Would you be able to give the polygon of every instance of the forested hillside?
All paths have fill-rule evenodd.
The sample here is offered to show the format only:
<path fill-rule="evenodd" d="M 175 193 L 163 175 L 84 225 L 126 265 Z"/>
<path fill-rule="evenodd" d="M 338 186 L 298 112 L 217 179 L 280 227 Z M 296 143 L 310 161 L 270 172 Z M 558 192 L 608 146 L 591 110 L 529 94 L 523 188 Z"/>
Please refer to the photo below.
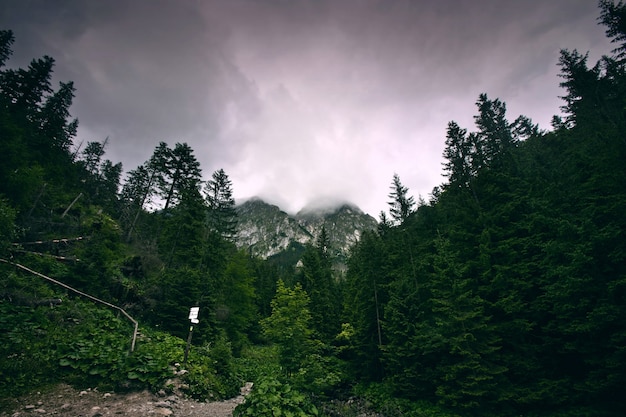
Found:
<path fill-rule="evenodd" d="M 398 226 L 382 227 L 380 233 L 365 236 L 355 248 L 348 276 L 347 320 L 354 325 L 352 364 L 361 379 L 389 382 L 396 394 L 413 401 L 427 399 L 463 413 L 472 410 L 479 415 L 540 412 L 552 415 L 574 410 L 582 415 L 602 415 L 599 409 L 624 410 L 623 388 L 626 384 L 626 143 L 625 6 L 602 1 L 602 22 L 616 45 L 615 55 L 591 65 L 584 53 L 562 50 L 559 62 L 564 92 L 564 118 L 554 117 L 552 132 L 544 132 L 524 117 L 509 120 L 504 102 L 481 95 L 478 99 L 473 132 L 450 121 L 444 150 L 446 182 L 433 192 L 432 201 L 421 205 Z"/>
<path fill-rule="evenodd" d="M 327 232 L 303 247 L 300 268 L 286 269 L 237 249 L 234 242 L 238 219 L 228 175 L 219 169 L 205 182 L 193 150 L 186 143 L 160 143 L 146 162 L 124 174 L 121 164 L 105 159 L 107 140 L 88 142 L 76 137 L 77 122 L 70 114 L 74 88 L 71 82 L 51 85 L 53 58 L 35 58 L 27 69 L 7 68 L 14 41 L 12 31 L 0 31 L 0 329 L 0 395 L 7 398 L 61 380 L 76 384 L 106 384 L 117 389 L 164 388 L 179 368 L 189 331 L 189 307 L 200 306 L 199 323 L 195 326 L 185 380 L 188 394 L 204 399 L 233 396 L 245 380 L 254 380 L 255 388 L 237 415 L 358 415 L 350 406 L 363 398 L 385 416 L 619 416 L 626 407 L 626 208 L 626 4 L 600 1 L 600 21 L 617 47 L 612 55 L 590 64 L 585 53 L 563 50 L 560 56 L 564 116 L 554 118 L 550 131 L 541 128 L 524 116 L 510 118 L 502 101 L 481 93 L 477 100 L 474 128 L 449 122 L 443 150 L 445 181 L 433 190 L 430 200 L 415 202 L 396 175 L 391 183 L 389 214 L 382 213 L 378 229 L 364 234 L 352 249 L 345 278 L 334 278 Z M 69 286 L 122 309 L 141 324 L 136 349 L 129 350 L 131 327 L 124 315 L 79 296 Z M 343 406 L 330 400 L 353 398 Z"/>

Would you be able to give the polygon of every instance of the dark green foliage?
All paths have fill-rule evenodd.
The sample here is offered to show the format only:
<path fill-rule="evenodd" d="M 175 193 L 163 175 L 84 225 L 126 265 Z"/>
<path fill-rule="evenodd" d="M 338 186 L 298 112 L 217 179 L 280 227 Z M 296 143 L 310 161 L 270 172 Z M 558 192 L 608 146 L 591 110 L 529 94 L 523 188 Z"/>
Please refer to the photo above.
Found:
<path fill-rule="evenodd" d="M 292 416 L 297 417 L 318 416 L 318 410 L 305 395 L 295 390 L 288 384 L 282 383 L 276 379 L 266 377 L 256 382 L 252 391 L 243 404 L 237 406 L 233 414 L 235 416 L 273 417 L 282 416 Z"/>
<path fill-rule="evenodd" d="M 493 362 L 493 353 L 499 349 L 498 336 L 491 333 L 490 317 L 486 315 L 485 302 L 473 289 L 473 283 L 450 249 L 449 241 L 439 237 L 435 242 L 431 273 L 411 285 L 396 283 L 389 304 L 385 315 L 390 342 L 385 355 L 390 364 L 389 369 L 398 391 L 402 392 L 409 387 L 432 386 L 435 392 L 425 392 L 413 399 L 436 397 L 441 404 L 462 408 L 477 408 L 491 396 L 499 380 L 497 376 L 507 370 Z M 420 391 L 408 390 L 403 396 L 411 398 Z"/>
<path fill-rule="evenodd" d="M 131 323 L 111 310 L 96 305 L 90 301 L 81 301 L 59 293 L 46 282 L 35 276 L 18 274 L 3 264 L 0 269 L 3 275 L 0 306 L 0 330 L 6 337 L 0 349 L 0 397 L 4 398 L 38 388 L 42 385 L 63 380 L 79 386 L 101 386 L 110 389 L 161 389 L 166 379 L 173 377 L 174 364 L 182 361 L 185 345 L 185 340 L 141 326 L 134 352 L 130 352 L 133 327 Z M 237 377 L 229 342 L 219 338 L 210 347 L 192 348 L 189 355 L 189 368 L 184 380 L 189 386 L 188 393 L 198 398 L 229 398 L 237 393 L 241 382 Z M 61 303 L 52 305 L 46 301 L 60 299 Z"/>
<path fill-rule="evenodd" d="M 352 328 L 346 335 L 347 346 L 344 350 L 343 356 L 350 359 L 354 366 L 353 371 L 357 377 L 366 380 L 379 380 L 383 374 L 381 362 L 383 338 L 381 323 L 388 298 L 387 290 L 388 278 L 386 274 L 386 251 L 379 237 L 372 233 L 365 233 L 358 244 L 354 248 L 349 261 L 344 300 L 345 317 Z"/>
<path fill-rule="evenodd" d="M 8 30 L 0 30 L 0 67 L 4 66 L 7 59 L 12 55 L 12 51 L 11 47 L 14 41 L 14 37 L 12 31 Z"/>
<path fill-rule="evenodd" d="M 69 113 L 74 91 L 72 83 L 61 83 L 58 90 L 53 90 L 50 82 L 54 60 L 48 56 L 32 61 L 27 69 L 0 69 L 0 146 L 0 152 L 3 156 L 3 161 L 0 167 L 0 193 L 9 198 L 22 216 L 39 214 L 44 203 L 48 205 L 46 212 L 57 208 L 57 204 L 68 194 L 78 194 L 79 184 L 73 184 L 70 191 L 69 183 L 75 176 L 76 171 L 70 151 L 71 142 L 76 132 L 77 120 L 69 121 Z M 3 63 L 11 54 L 11 46 L 14 37 L 10 31 L 1 31 L 0 36 L 0 58 Z"/>
<path fill-rule="evenodd" d="M 261 318 L 268 317 L 271 313 L 271 301 L 276 292 L 276 282 L 283 276 L 288 276 L 281 269 L 273 264 L 273 262 L 266 261 L 256 258 L 251 258 L 249 261 L 254 272 L 255 278 L 254 282 L 255 288 L 254 288 L 257 304 L 257 311 Z"/>
<path fill-rule="evenodd" d="M 0 198 L 0 257 L 4 257 L 11 246 L 11 244 L 16 236 L 15 220 L 16 216 L 16 212 L 6 200 Z"/>
<path fill-rule="evenodd" d="M 55 92 L 50 83 L 53 61 L 49 56 L 33 61 L 27 69 L 2 68 L 11 53 L 12 33 L 0 30 L 0 155 L 0 254 L 126 308 L 140 319 L 178 337 L 143 328 L 135 353 L 129 354 L 129 324 L 110 312 L 86 304 L 65 302 L 66 297 L 38 279 L 28 279 L 4 263 L 0 266 L 0 374 L 0 395 L 7 396 L 57 380 L 59 375 L 76 383 L 98 383 L 130 388 L 157 387 L 171 372 L 170 364 L 182 359 L 184 342 L 189 330 L 188 307 L 200 306 L 200 322 L 195 328 L 189 359 L 189 393 L 198 398 L 232 396 L 244 379 L 255 379 L 257 389 L 237 412 L 241 415 L 317 415 L 306 396 L 294 389 L 324 398 L 346 388 L 346 381 L 368 384 L 356 390 L 386 415 L 618 416 L 626 407 L 622 392 L 626 382 L 626 162 L 626 71 L 624 65 L 624 4 L 600 0 L 601 21 L 619 48 L 589 68 L 587 54 L 563 50 L 560 57 L 565 117 L 554 119 L 552 132 L 542 132 L 523 115 L 509 122 L 504 102 L 481 93 L 476 103 L 475 132 L 449 122 L 444 153 L 447 182 L 434 190 L 432 201 L 416 205 L 397 176 L 393 180 L 389 217 L 383 217 L 377 233 L 365 233 L 352 251 L 345 280 L 333 280 L 325 230 L 313 245 L 294 247 L 285 263 L 252 259 L 229 242 L 233 226 L 231 184 L 223 170 L 215 173 L 206 196 L 201 194 L 199 165 L 188 145 L 160 143 L 147 163 L 130 172 L 120 197 L 122 213 L 116 212 L 121 166 L 104 159 L 105 143 L 89 142 L 82 152 L 69 152 L 76 125 L 69 113 L 74 86 L 63 82 Z M 37 299 L 64 298 L 62 306 L 36 306 Z M 249 341 L 273 342 L 260 353 Z M 292 268 L 301 258 L 302 269 Z"/>
<path fill-rule="evenodd" d="M 155 150 L 153 157 L 154 164 L 158 167 L 158 174 L 156 177 L 156 184 L 159 197 L 164 201 L 163 210 L 167 211 L 170 206 L 174 205 L 181 200 L 186 193 L 198 191 L 201 179 L 201 171 L 200 166 L 190 146 L 185 143 L 177 143 L 173 149 L 170 148 L 162 141 Z"/>
<path fill-rule="evenodd" d="M 230 344 L 226 338 L 222 337 L 218 337 L 210 344 L 206 344 L 192 350 L 188 363 L 187 370 L 190 372 L 184 377 L 189 386 L 187 393 L 194 398 L 203 401 L 225 399 L 234 397 L 239 393 L 239 389 L 243 381 L 239 378 L 235 369 L 235 365 Z"/>
<path fill-rule="evenodd" d="M 412 401 L 395 396 L 393 387 L 388 384 L 382 383 L 374 383 L 372 384 L 360 384 L 355 387 L 354 394 L 368 404 L 370 408 L 375 410 L 387 417 L 402 417 L 407 416 L 414 417 L 459 417 L 459 415 L 450 410 L 423 400 L 417 401 Z M 359 412 L 356 416 L 363 415 Z"/>
<path fill-rule="evenodd" d="M 84 170 L 84 174 L 82 179 L 88 197 L 92 203 L 105 207 L 111 212 L 117 208 L 118 191 L 122 169 L 121 163 L 114 164 L 109 160 L 103 159 L 108 138 L 103 143 L 95 142 L 89 142 L 85 148 L 81 153 L 80 158 L 76 164 Z"/>
<path fill-rule="evenodd" d="M 461 413 L 504 415 L 618 415 L 625 405 L 619 391 L 625 382 L 623 347 L 626 333 L 626 310 L 624 306 L 625 259 L 626 165 L 625 73 L 619 49 L 616 57 L 605 57 L 589 69 L 586 55 L 563 50 L 561 57 L 566 119 L 554 121 L 555 132 L 543 133 L 524 116 L 508 123 L 504 103 L 481 94 L 477 102 L 476 132 L 469 132 L 452 121 L 448 127 L 444 164 L 448 179 L 429 206 L 422 206 L 399 226 L 381 227 L 376 250 L 366 235 L 353 252 L 347 279 L 352 289 L 372 287 L 367 275 L 386 277 L 386 295 L 379 304 L 385 382 L 403 399 L 431 401 Z M 348 292 L 347 317 L 355 331 L 344 353 L 357 369 L 373 366 L 375 331 L 371 296 L 369 314 L 362 306 L 368 297 Z M 601 2 L 604 23 L 610 25 L 610 35 L 620 39 L 622 3 Z M 368 335 L 370 343 L 353 343 Z M 366 317 L 369 328 L 360 324 Z"/>
<path fill-rule="evenodd" d="M 611 42 L 619 45 L 613 50 L 615 57 L 619 62 L 623 62 L 626 57 L 626 5 L 620 0 L 617 4 L 612 0 L 600 0 L 599 5 L 601 12 L 599 20 L 606 28 L 606 33 L 607 37 L 611 38 Z"/>
<path fill-rule="evenodd" d="M 249 259 L 245 253 L 240 251 L 235 254 L 231 259 L 224 272 L 224 291 L 221 298 L 224 311 L 224 317 L 222 318 L 223 326 L 229 338 L 232 343 L 234 352 L 238 356 L 245 345 L 249 344 L 248 335 L 250 331 L 259 318 L 257 309 L 255 289 L 254 283 L 255 279 L 249 265 Z"/>
<path fill-rule="evenodd" d="M 237 214 L 235 208 L 235 201 L 232 194 L 232 183 L 222 168 L 213 173 L 212 177 L 207 183 L 205 191 L 207 205 L 209 210 L 208 214 L 209 228 L 216 233 L 226 239 L 231 239 L 235 236 L 237 229 Z"/>
<path fill-rule="evenodd" d="M 302 263 L 297 279 L 310 299 L 311 325 L 317 338 L 328 345 L 340 331 L 340 318 L 337 314 L 341 305 L 341 301 L 338 296 L 338 286 L 333 277 L 330 256 L 328 252 L 329 243 L 325 228 L 323 228 L 317 239 L 315 246 L 307 245 L 301 259 Z"/>
<path fill-rule="evenodd" d="M 176 346 L 167 347 L 163 344 L 170 340 L 164 335 L 156 336 L 162 341 L 145 344 L 139 342 L 135 353 L 129 354 L 133 328 L 128 322 L 116 317 L 109 311 L 100 309 L 88 303 L 84 303 L 65 298 L 60 305 L 53 307 L 44 304 L 36 307 L 27 306 L 23 307 L 13 305 L 5 301 L 1 302 L 0 326 L 7 337 L 2 346 L 2 360 L 0 364 L 0 391 L 3 396 L 16 394 L 57 380 L 61 376 L 80 385 L 94 384 L 105 385 L 112 388 L 125 386 L 137 379 L 143 385 L 157 386 L 173 374 L 169 367 L 180 353 L 182 341 Z"/>
<path fill-rule="evenodd" d="M 405 221 L 408 216 L 414 211 L 415 201 L 413 197 L 408 195 L 408 188 L 402 184 L 398 175 L 394 174 L 391 187 L 390 187 L 391 191 L 388 198 L 392 199 L 388 203 L 390 207 L 389 211 L 391 219 L 395 224 L 400 224 Z M 385 223 L 385 219 L 381 218 L 381 223 Z"/>
<path fill-rule="evenodd" d="M 292 375 L 300 369 L 309 355 L 314 351 L 315 345 L 311 327 L 310 300 L 307 294 L 298 283 L 293 289 L 285 286 L 282 281 L 278 280 L 276 294 L 271 304 L 273 314 L 261 321 L 264 334 L 268 340 L 277 345 L 279 350 L 279 361 L 286 375 Z"/>

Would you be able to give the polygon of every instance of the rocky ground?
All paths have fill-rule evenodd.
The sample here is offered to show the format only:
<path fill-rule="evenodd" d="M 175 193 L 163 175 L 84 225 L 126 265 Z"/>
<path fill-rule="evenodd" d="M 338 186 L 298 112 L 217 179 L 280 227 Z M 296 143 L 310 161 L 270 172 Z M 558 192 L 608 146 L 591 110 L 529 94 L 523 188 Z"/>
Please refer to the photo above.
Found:
<path fill-rule="evenodd" d="M 0 411 L 0 417 L 54 416 L 61 417 L 93 417 L 116 416 L 141 417 L 149 416 L 198 417 L 230 417 L 235 407 L 243 401 L 244 397 L 252 388 L 249 382 L 243 387 L 239 396 L 226 401 L 204 403 L 195 401 L 177 393 L 169 394 L 162 392 L 155 394 L 148 391 L 125 393 L 102 392 L 96 389 L 89 389 L 80 391 L 64 384 L 60 384 L 48 390 L 31 394 L 27 396 L 3 402 L 3 408 L 9 411 Z"/>

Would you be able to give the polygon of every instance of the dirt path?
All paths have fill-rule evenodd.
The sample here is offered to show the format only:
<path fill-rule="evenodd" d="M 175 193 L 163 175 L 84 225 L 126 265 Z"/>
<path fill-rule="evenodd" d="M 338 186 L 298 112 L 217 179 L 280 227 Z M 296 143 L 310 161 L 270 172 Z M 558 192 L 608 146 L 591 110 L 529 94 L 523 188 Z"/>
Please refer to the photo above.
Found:
<path fill-rule="evenodd" d="M 24 397 L 3 403 L 9 411 L 0 411 L 0 417 L 52 416 L 63 417 L 93 417 L 116 416 L 141 417 L 149 416 L 198 417 L 231 417 L 235 407 L 243 401 L 244 397 L 251 389 L 251 384 L 247 384 L 242 389 L 242 395 L 226 401 L 202 403 L 177 395 L 164 395 L 160 396 L 147 391 L 120 394 L 122 393 L 101 392 L 97 390 L 90 390 L 79 391 L 65 384 L 61 384 L 46 392 L 34 393 Z"/>

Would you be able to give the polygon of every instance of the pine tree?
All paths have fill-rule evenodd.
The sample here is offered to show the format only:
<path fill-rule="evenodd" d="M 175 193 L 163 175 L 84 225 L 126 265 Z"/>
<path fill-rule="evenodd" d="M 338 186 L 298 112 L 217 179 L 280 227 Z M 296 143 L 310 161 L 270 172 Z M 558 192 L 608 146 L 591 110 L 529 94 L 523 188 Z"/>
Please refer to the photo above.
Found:
<path fill-rule="evenodd" d="M 612 52 L 615 54 L 615 58 L 619 63 L 623 63 L 626 59 L 626 5 L 620 0 L 617 4 L 612 0 L 600 0 L 599 5 L 601 12 L 599 20 L 606 28 L 606 35 L 610 38 L 612 43 L 619 44 Z"/>
<path fill-rule="evenodd" d="M 284 371 L 287 375 L 292 375 L 300 369 L 308 356 L 313 350 L 313 337 L 310 325 L 311 321 L 311 316 L 309 308 L 310 301 L 308 295 L 298 283 L 293 289 L 286 287 L 282 280 L 278 280 L 276 294 L 271 303 L 272 311 L 271 316 L 261 321 L 262 328 L 267 339 L 279 347 L 279 359 Z"/>
<path fill-rule="evenodd" d="M 344 317 L 354 331 L 350 341 L 350 350 L 347 354 L 351 364 L 352 372 L 359 378 L 369 381 L 380 381 L 383 376 L 383 369 L 381 361 L 382 347 L 387 342 L 382 330 L 382 323 L 385 306 L 388 298 L 387 293 L 388 280 L 386 268 L 387 254 L 382 241 L 376 234 L 367 231 L 352 249 L 351 255 L 348 261 L 348 269 L 346 277 L 346 288 L 344 292 Z"/>
<path fill-rule="evenodd" d="M 256 305 L 256 298 L 254 282 L 255 278 L 250 268 L 248 256 L 243 251 L 239 251 L 230 258 L 224 274 L 224 290 L 221 303 L 227 311 L 227 315 L 223 320 L 223 326 L 232 344 L 234 354 L 238 356 L 243 348 L 249 343 L 248 334 L 251 330 L 258 319 L 258 311 Z"/>
<path fill-rule="evenodd" d="M 325 343 L 330 344 L 340 330 L 340 324 L 339 317 L 336 313 L 340 305 L 340 301 L 338 297 L 337 286 L 333 278 L 329 250 L 329 240 L 324 226 L 315 242 L 315 246 L 307 245 L 302 258 L 302 267 L 300 271 L 299 281 L 311 300 L 310 309 L 312 319 L 311 326 L 317 337 Z"/>
<path fill-rule="evenodd" d="M 110 209 L 116 209 L 117 197 L 122 169 L 121 163 L 114 164 L 109 160 L 103 159 L 108 139 L 107 137 L 103 143 L 97 142 L 89 142 L 85 148 L 81 153 L 79 161 L 77 161 L 78 166 L 84 169 L 82 175 L 86 191 L 92 202 L 105 206 Z"/>
<path fill-rule="evenodd" d="M 170 149 L 161 143 L 158 148 L 158 164 L 161 168 L 161 175 L 157 177 L 158 180 L 157 185 L 160 192 L 160 196 L 164 201 L 163 211 L 166 211 L 173 205 L 179 202 L 182 196 L 185 192 L 199 189 L 201 178 L 201 172 L 200 165 L 196 158 L 190 146 L 185 143 L 177 143 L 173 149 Z"/>
<path fill-rule="evenodd" d="M 231 239 L 236 235 L 237 229 L 237 213 L 235 207 L 235 201 L 233 197 L 232 183 L 223 169 L 214 172 L 211 179 L 207 183 L 205 190 L 205 196 L 209 210 L 209 229 L 217 233 L 224 238 Z"/>
<path fill-rule="evenodd" d="M 6 61 L 12 54 L 12 45 L 14 42 L 14 36 L 12 31 L 8 30 L 0 30 L 0 68 L 4 66 Z"/>
<path fill-rule="evenodd" d="M 398 175 L 394 173 L 392 184 L 389 188 L 392 190 L 388 196 L 392 200 L 388 202 L 390 208 L 390 214 L 391 218 L 396 224 L 400 224 L 404 222 L 414 210 L 415 202 L 414 198 L 412 196 L 408 196 L 408 187 L 403 186 Z"/>

